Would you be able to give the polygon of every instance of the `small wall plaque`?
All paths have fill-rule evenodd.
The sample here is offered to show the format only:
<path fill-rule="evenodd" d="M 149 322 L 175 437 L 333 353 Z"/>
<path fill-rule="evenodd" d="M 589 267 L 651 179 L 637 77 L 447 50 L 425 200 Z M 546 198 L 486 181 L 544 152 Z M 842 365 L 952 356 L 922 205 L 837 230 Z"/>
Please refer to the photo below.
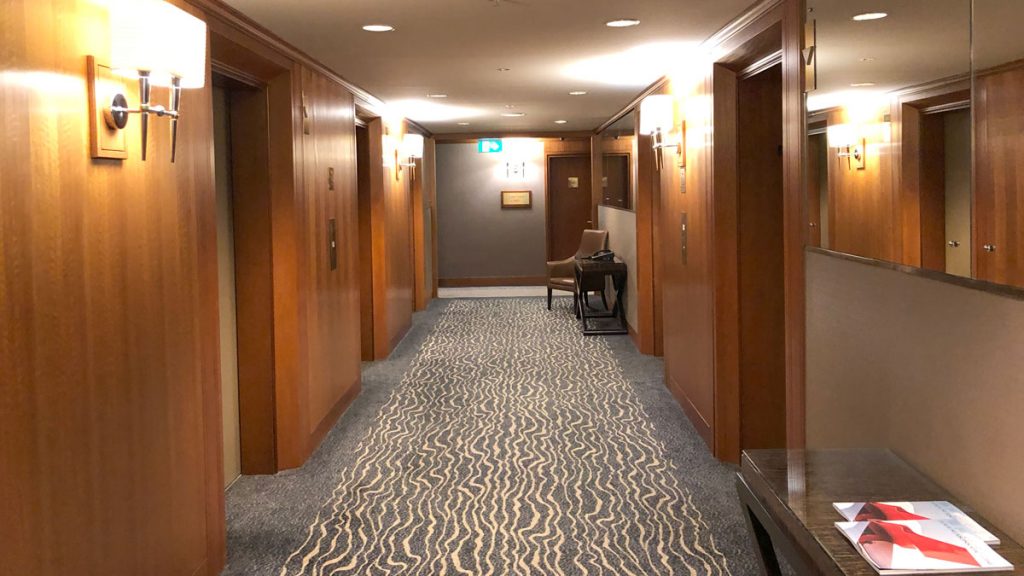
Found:
<path fill-rule="evenodd" d="M 532 209 L 532 191 L 501 191 L 501 209 Z"/>

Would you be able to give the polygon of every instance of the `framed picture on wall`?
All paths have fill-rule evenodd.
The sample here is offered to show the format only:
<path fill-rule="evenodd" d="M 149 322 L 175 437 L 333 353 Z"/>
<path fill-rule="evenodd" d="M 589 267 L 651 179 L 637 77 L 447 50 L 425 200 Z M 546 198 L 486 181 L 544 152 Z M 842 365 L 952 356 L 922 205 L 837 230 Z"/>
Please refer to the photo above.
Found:
<path fill-rule="evenodd" d="M 501 209 L 532 209 L 532 191 L 501 191 Z"/>

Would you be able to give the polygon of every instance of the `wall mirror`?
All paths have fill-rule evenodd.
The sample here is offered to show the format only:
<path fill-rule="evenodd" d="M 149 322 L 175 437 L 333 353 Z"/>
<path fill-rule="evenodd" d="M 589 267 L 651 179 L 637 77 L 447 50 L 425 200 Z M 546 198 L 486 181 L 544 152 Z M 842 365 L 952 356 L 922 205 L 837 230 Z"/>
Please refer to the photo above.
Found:
<path fill-rule="evenodd" d="M 814 23 L 817 87 L 808 93 L 807 194 L 809 244 L 831 250 L 984 281 L 1024 286 L 1024 134 L 1024 37 L 1017 28 L 1024 19 L 1024 3 L 999 0 L 898 0 L 878 4 L 878 11 L 836 0 L 808 0 L 808 20 Z"/>
<path fill-rule="evenodd" d="M 602 162 L 602 188 L 601 205 L 629 210 L 633 210 L 635 193 L 635 169 L 634 165 L 636 156 L 635 113 L 629 112 L 606 129 L 601 134 Z"/>

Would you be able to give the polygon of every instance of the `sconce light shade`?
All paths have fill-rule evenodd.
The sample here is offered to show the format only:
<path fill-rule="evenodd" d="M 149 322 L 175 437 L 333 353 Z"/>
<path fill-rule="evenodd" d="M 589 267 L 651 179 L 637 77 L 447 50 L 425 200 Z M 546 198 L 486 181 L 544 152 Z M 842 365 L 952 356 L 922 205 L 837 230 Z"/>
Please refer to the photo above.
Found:
<path fill-rule="evenodd" d="M 674 108 L 672 95 L 651 95 L 642 101 L 640 109 L 640 133 L 644 135 L 652 135 L 659 131 L 667 133 L 672 130 L 674 123 Z"/>
<path fill-rule="evenodd" d="M 417 158 L 422 158 L 424 150 L 424 138 L 422 135 L 414 133 L 406 133 L 402 140 L 400 156 L 412 159 Z"/>
<path fill-rule="evenodd" d="M 117 74 L 138 79 L 140 71 L 149 71 L 150 83 L 156 86 L 171 86 L 173 77 L 180 77 L 180 87 L 184 89 L 201 88 L 205 85 L 207 34 L 205 22 L 186 12 L 162 0 L 112 0 L 109 5 L 111 51 L 110 66 Z"/>
<path fill-rule="evenodd" d="M 858 136 L 856 127 L 853 124 L 838 124 L 827 126 L 827 136 L 828 146 L 832 148 L 846 148 L 860 143 L 860 139 Z"/>

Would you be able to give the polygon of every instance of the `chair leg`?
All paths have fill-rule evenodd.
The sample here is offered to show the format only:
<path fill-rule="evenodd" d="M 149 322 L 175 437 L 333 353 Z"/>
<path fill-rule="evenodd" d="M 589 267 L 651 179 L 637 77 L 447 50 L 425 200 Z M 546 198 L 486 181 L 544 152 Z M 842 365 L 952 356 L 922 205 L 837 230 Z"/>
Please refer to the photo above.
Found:
<path fill-rule="evenodd" d="M 602 303 L 604 307 L 605 311 L 609 309 L 606 297 L 605 292 L 606 291 L 602 290 L 600 292 Z"/>
<path fill-rule="evenodd" d="M 553 291 L 551 287 L 547 288 L 547 309 L 550 311 L 552 308 L 552 299 L 553 295 L 552 293 Z"/>

